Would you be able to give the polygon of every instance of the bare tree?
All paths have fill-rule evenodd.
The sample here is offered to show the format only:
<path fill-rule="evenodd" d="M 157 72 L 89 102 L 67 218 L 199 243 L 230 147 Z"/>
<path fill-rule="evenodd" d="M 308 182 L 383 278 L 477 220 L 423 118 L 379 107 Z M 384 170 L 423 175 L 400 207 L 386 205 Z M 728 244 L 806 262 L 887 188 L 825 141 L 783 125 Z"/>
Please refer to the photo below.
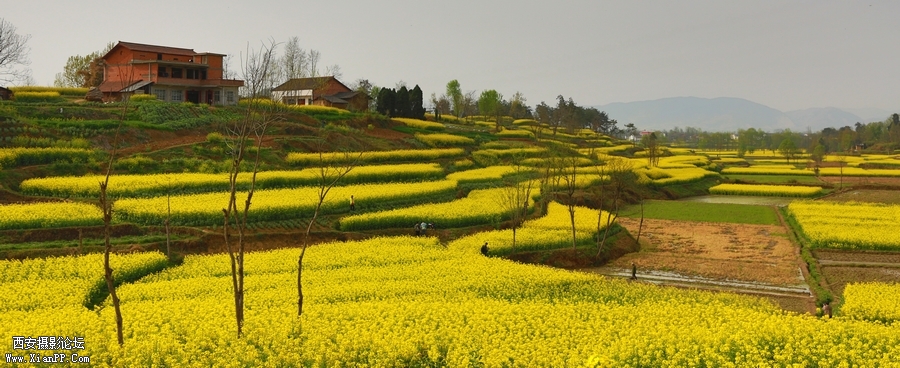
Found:
<path fill-rule="evenodd" d="M 227 205 L 223 210 L 223 234 L 230 261 L 237 328 L 237 336 L 241 338 L 244 318 L 244 240 L 248 219 L 248 215 L 255 189 L 256 178 L 260 160 L 261 143 L 269 124 L 278 118 L 280 106 L 276 104 L 263 104 L 258 98 L 251 98 L 247 103 L 243 117 L 228 124 L 225 142 L 230 155 L 231 167 L 229 174 L 229 197 Z M 248 49 L 247 57 L 242 60 L 242 70 L 244 79 L 250 84 L 246 87 L 250 96 L 258 96 L 269 84 L 277 44 L 272 40 L 269 45 L 263 44 L 258 51 Z M 250 184 L 242 208 L 238 208 L 238 179 L 244 159 L 250 151 L 249 147 L 255 140 L 256 146 Z M 230 230 L 233 225 L 237 232 L 236 244 L 232 244 Z"/>
<path fill-rule="evenodd" d="M 505 178 L 500 196 L 496 198 L 498 206 L 506 211 L 510 217 L 512 225 L 512 252 L 516 253 L 516 231 L 522 224 L 527 216 L 534 183 L 529 176 L 532 174 L 532 170 L 521 165 L 523 157 L 517 156 L 512 161 L 514 169 L 513 173 Z"/>
<path fill-rule="evenodd" d="M 171 200 L 172 192 L 174 188 L 172 184 L 172 177 L 167 174 L 164 178 L 166 181 L 166 196 L 167 212 L 164 224 L 166 235 L 166 254 L 167 258 L 171 261 L 172 260 L 171 251 L 170 220 L 171 216 Z"/>
<path fill-rule="evenodd" d="M 223 79 L 236 79 L 236 74 L 231 65 L 231 61 L 234 55 L 228 55 L 224 56 L 223 61 Z"/>
<path fill-rule="evenodd" d="M 303 261 L 309 242 L 309 238 L 312 227 L 316 220 L 327 195 L 334 186 L 358 164 L 363 153 L 362 151 L 355 154 L 350 152 L 345 152 L 343 159 L 327 161 L 324 158 L 323 148 L 325 139 L 319 141 L 319 166 L 317 169 L 317 201 L 312 218 L 311 218 L 307 227 L 301 252 L 298 258 L 298 275 L 297 279 L 298 299 L 298 316 L 302 316 L 304 298 L 302 286 Z"/>
<path fill-rule="evenodd" d="M 468 118 L 473 115 L 477 113 L 477 99 L 475 95 L 476 91 L 472 90 L 465 93 L 462 98 L 463 114 Z"/>
<path fill-rule="evenodd" d="M 337 79 L 341 79 L 343 75 L 340 66 L 337 64 L 332 64 L 334 65 L 327 66 L 325 70 L 325 74 L 328 75 L 332 76 Z"/>
<path fill-rule="evenodd" d="M 569 127 L 574 119 L 574 102 L 570 99 L 571 105 L 567 103 L 562 95 L 557 95 L 557 107 L 553 110 L 553 114 L 551 117 L 550 123 L 554 137 L 557 133 L 559 127 L 563 126 L 567 128 Z"/>
<path fill-rule="evenodd" d="M 23 69 L 16 69 L 15 66 L 26 66 L 30 64 L 28 57 L 29 49 L 27 43 L 31 36 L 29 35 L 19 35 L 15 26 L 4 19 L 0 17 L 0 81 L 5 82 L 11 82 L 23 79 L 30 75 L 30 72 L 27 68 Z"/>
<path fill-rule="evenodd" d="M 840 179 L 839 178 L 840 182 L 839 190 L 843 189 L 843 170 L 846 165 L 847 161 L 845 155 L 842 153 L 837 153 L 835 156 L 835 160 L 837 163 L 839 167 Z"/>
<path fill-rule="evenodd" d="M 565 184 L 567 199 L 566 203 L 570 218 L 573 239 L 573 250 L 577 250 L 577 242 L 575 220 L 575 209 L 576 205 L 574 193 L 577 188 L 577 172 L 578 156 L 565 156 L 562 161 L 564 164 L 562 173 L 563 173 L 562 177 Z"/>
<path fill-rule="evenodd" d="M 597 257 L 600 256 L 610 231 L 611 227 L 618 218 L 621 199 L 628 187 L 632 187 L 637 180 L 633 171 L 633 163 L 627 159 L 615 157 L 610 159 L 606 162 L 605 169 L 597 169 L 601 174 L 605 174 L 609 176 L 609 185 L 612 192 L 611 204 L 613 208 L 612 213 L 608 216 L 602 238 L 598 242 L 598 250 Z M 600 223 L 598 218 L 598 232 Z"/>
<path fill-rule="evenodd" d="M 320 61 L 321 57 L 321 53 L 319 51 L 310 49 L 308 52 L 308 64 L 307 76 L 314 77 L 319 76 L 318 65 Z"/>
<path fill-rule="evenodd" d="M 649 166 L 653 167 L 658 166 L 660 153 L 660 147 L 658 138 L 655 132 L 651 132 L 651 133 L 642 137 L 641 140 L 642 145 L 647 149 L 648 159 Z"/>
<path fill-rule="evenodd" d="M 120 305 L 120 301 L 117 295 L 115 282 L 110 262 L 111 244 L 110 240 L 111 234 L 111 223 L 113 211 L 112 203 L 108 195 L 108 190 L 109 179 L 112 173 L 113 165 L 117 152 L 119 137 L 122 125 L 126 118 L 130 99 L 126 96 L 122 97 L 121 106 L 122 108 L 111 146 L 111 150 L 104 179 L 99 185 L 100 189 L 99 198 L 99 203 L 103 214 L 104 232 L 104 277 L 114 308 L 115 318 L 117 330 L 117 341 L 120 346 L 124 345 L 123 328 L 123 320 Z M 133 83 L 133 72 L 132 68 L 129 64 L 128 66 L 118 66 L 116 72 L 125 77 L 119 79 L 121 83 L 119 90 L 123 89 L 129 86 Z"/>
<path fill-rule="evenodd" d="M 284 52 L 277 64 L 278 76 L 277 81 L 283 81 L 298 78 L 307 77 L 309 60 L 306 51 L 300 48 L 299 37 L 295 36 L 288 39 L 284 46 Z"/>

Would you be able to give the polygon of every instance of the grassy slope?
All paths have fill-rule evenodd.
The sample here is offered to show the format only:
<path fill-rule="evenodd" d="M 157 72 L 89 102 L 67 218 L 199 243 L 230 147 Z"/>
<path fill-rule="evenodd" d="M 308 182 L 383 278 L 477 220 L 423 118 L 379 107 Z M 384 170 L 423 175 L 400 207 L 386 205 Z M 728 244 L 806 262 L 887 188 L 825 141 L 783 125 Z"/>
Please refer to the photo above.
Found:
<path fill-rule="evenodd" d="M 779 222 L 776 214 L 772 208 L 767 206 L 707 203 L 653 200 L 644 203 L 644 214 L 645 218 L 687 221 L 718 222 L 771 225 L 777 225 Z M 640 206 L 632 205 L 622 210 L 619 216 L 629 218 L 640 218 Z"/>
<path fill-rule="evenodd" d="M 761 184 L 801 184 L 822 185 L 825 184 L 817 178 L 813 176 L 778 175 L 752 175 L 734 174 L 724 175 L 727 179 L 741 182 Z"/>

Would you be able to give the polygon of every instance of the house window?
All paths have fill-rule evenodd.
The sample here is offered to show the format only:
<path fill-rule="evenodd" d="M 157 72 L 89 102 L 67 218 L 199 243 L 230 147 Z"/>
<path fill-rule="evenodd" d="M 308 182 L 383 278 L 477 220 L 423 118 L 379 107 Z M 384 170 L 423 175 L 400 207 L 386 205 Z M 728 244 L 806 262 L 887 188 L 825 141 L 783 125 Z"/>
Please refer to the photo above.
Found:
<path fill-rule="evenodd" d="M 157 60 L 162 60 L 162 55 L 161 53 L 157 53 Z"/>
<path fill-rule="evenodd" d="M 196 79 L 194 78 L 195 74 L 195 71 L 191 69 L 187 69 L 186 72 L 186 78 L 189 79 Z"/>
<path fill-rule="evenodd" d="M 205 55 L 201 57 L 201 63 L 204 64 L 208 64 L 208 56 L 205 56 Z"/>
<path fill-rule="evenodd" d="M 289 105 L 295 105 L 296 103 L 296 99 L 290 98 L 288 98 L 286 103 Z"/>
<path fill-rule="evenodd" d="M 234 103 L 234 91 L 226 91 L 226 101 L 229 105 L 230 104 Z"/>
<path fill-rule="evenodd" d="M 179 90 L 175 90 L 171 91 L 171 101 L 175 102 L 179 102 L 183 101 L 183 91 Z"/>
<path fill-rule="evenodd" d="M 156 97 L 157 95 L 157 100 L 162 101 L 166 101 L 166 90 L 162 89 L 156 89 L 155 92 Z"/>
<path fill-rule="evenodd" d="M 168 74 L 165 67 L 160 66 L 158 69 L 158 73 L 159 77 L 168 77 Z"/>
<path fill-rule="evenodd" d="M 214 91 L 214 100 L 215 104 L 220 104 L 221 102 L 221 92 L 219 91 Z"/>
<path fill-rule="evenodd" d="M 182 78 L 182 69 L 178 68 L 173 68 L 172 71 L 172 77 L 175 78 Z"/>
<path fill-rule="evenodd" d="M 206 71 L 204 70 L 202 71 L 200 71 L 200 77 L 201 77 L 200 79 L 206 80 L 207 76 Z"/>

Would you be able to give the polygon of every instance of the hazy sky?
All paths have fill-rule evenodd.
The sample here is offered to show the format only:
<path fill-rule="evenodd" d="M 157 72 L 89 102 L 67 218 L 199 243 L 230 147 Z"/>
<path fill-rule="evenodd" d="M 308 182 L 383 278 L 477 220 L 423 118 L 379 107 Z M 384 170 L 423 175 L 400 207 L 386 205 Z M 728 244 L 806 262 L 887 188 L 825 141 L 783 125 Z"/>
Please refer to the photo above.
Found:
<path fill-rule="evenodd" d="M 380 86 L 393 87 L 398 81 L 420 85 L 427 97 L 432 93 L 443 94 L 447 81 L 458 79 L 464 91 L 495 89 L 507 97 L 520 90 L 532 106 L 542 101 L 550 103 L 561 94 L 584 106 L 681 96 L 746 98 L 784 111 L 822 106 L 893 109 L 900 107 L 900 20 L 900 1 L 596 1 L 397 1 L 303 1 L 254 0 L 250 1 L 190 1 L 0 0 L 0 16 L 17 27 L 19 34 L 30 34 L 30 67 L 37 84 L 50 86 L 69 56 L 101 50 L 109 41 L 125 41 L 188 48 L 201 52 L 234 54 L 232 68 L 238 68 L 241 52 L 271 38 L 281 42 L 298 35 L 302 48 L 321 51 L 321 65 L 340 65 L 346 85 L 362 77 Z"/>

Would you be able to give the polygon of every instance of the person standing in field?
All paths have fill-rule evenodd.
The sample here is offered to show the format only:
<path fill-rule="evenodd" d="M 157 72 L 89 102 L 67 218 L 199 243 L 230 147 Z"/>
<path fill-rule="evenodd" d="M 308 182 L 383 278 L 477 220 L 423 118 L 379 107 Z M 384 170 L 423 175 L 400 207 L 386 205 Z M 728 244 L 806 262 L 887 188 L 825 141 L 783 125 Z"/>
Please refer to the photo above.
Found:
<path fill-rule="evenodd" d="M 351 195 L 350 202 L 350 211 L 354 211 L 355 209 L 355 200 L 353 195 Z"/>
<path fill-rule="evenodd" d="M 632 280 L 635 280 L 636 278 L 636 265 L 633 261 L 631 264 L 632 268 L 631 277 Z"/>
<path fill-rule="evenodd" d="M 827 302 L 823 304 L 822 308 L 823 316 L 826 315 L 827 315 L 829 319 L 832 318 L 832 308 L 830 307 L 830 303 Z"/>
<path fill-rule="evenodd" d="M 486 242 L 482 245 L 481 249 L 481 253 L 482 255 L 487 256 L 488 250 L 488 242 Z"/>
<path fill-rule="evenodd" d="M 420 227 L 418 222 L 416 222 L 414 226 L 415 234 L 417 236 L 421 235 L 420 234 Z"/>

